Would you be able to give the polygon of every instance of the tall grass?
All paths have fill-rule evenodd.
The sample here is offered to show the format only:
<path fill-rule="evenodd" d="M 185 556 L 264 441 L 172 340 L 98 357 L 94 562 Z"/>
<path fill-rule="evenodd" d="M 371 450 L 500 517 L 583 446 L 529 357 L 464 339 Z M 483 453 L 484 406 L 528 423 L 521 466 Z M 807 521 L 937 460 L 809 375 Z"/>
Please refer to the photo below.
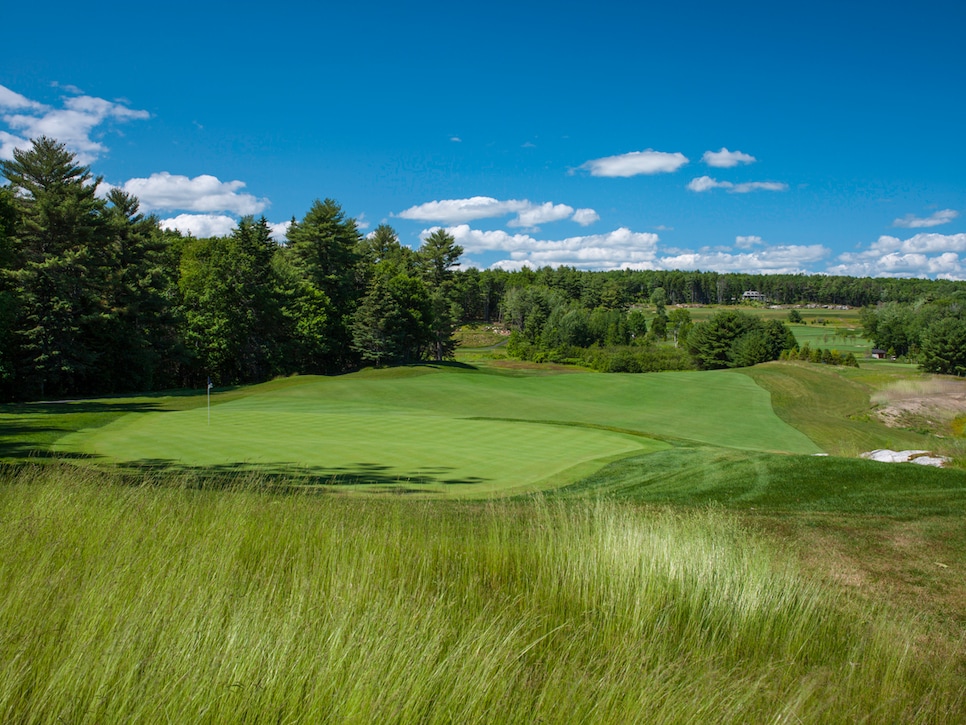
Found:
<path fill-rule="evenodd" d="M 911 633 L 810 583 L 778 551 L 744 531 L 724 512 L 674 513 L 606 502 L 534 500 L 484 504 L 280 495 L 243 480 L 229 491 L 192 489 L 188 478 L 173 486 L 125 485 L 103 473 L 46 467 L 7 473 L 0 487 L 0 717 L 1 722 L 671 722 L 951 722 L 966 719 L 963 685 L 947 661 L 922 662 L 911 655 Z"/>

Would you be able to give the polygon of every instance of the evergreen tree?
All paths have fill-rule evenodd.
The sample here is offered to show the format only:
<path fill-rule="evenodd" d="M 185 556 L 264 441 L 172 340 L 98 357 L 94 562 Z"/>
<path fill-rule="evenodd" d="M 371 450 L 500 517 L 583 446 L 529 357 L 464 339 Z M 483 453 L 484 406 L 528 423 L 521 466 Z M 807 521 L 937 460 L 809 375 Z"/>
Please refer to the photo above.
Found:
<path fill-rule="evenodd" d="M 285 341 L 275 275 L 272 260 L 277 249 L 265 219 L 245 217 L 229 237 L 195 240 L 186 247 L 182 260 L 180 285 L 184 300 L 186 326 L 184 338 L 199 362 L 199 377 L 210 376 L 222 384 L 261 381 L 281 371 L 281 357 Z"/>
<path fill-rule="evenodd" d="M 418 253 L 424 278 L 429 288 L 431 319 L 430 325 L 432 342 L 431 346 L 434 359 L 440 361 L 452 355 L 455 348 L 454 332 L 459 321 L 461 309 L 455 294 L 455 287 L 453 283 L 453 267 L 457 266 L 463 250 L 445 230 L 437 229 L 425 240 Z"/>
<path fill-rule="evenodd" d="M 369 288 L 354 316 L 353 333 L 353 345 L 363 358 L 377 365 L 392 364 L 405 364 L 419 360 L 433 339 L 431 301 L 429 292 L 421 279 L 407 274 L 390 261 L 383 261 L 378 265 Z"/>
<path fill-rule="evenodd" d="M 16 214 L 12 191 L 9 187 L 0 186 L 0 390 L 8 392 L 8 387 L 14 377 L 15 351 L 15 323 L 17 314 L 18 300 L 14 275 L 14 233 Z"/>
<path fill-rule="evenodd" d="M 180 346 L 175 316 L 176 309 L 177 261 L 168 241 L 170 235 L 160 230 L 156 217 L 141 215 L 137 198 L 114 188 L 107 195 L 108 206 L 105 212 L 108 244 L 105 248 L 105 276 L 103 321 L 96 342 L 99 360 L 95 379 L 90 384 L 97 390 L 147 390 L 174 383 L 177 365 L 180 361 Z"/>
<path fill-rule="evenodd" d="M 98 356 L 92 344 L 109 318 L 103 293 L 107 282 L 103 277 L 108 261 L 103 201 L 94 194 L 101 179 L 93 179 L 88 168 L 76 163 L 75 156 L 54 140 L 42 136 L 27 150 L 15 149 L 12 160 L 0 162 L 0 170 L 10 183 L 16 212 L 12 267 L 18 305 L 14 329 L 16 340 L 18 388 L 21 394 L 47 396 L 82 392 L 84 379 L 91 376 Z"/>
<path fill-rule="evenodd" d="M 364 291 L 364 279 L 360 274 L 360 259 L 359 250 L 361 238 L 354 220 L 346 217 L 340 206 L 330 198 L 321 202 L 317 200 L 301 222 L 295 223 L 288 230 L 289 249 L 295 265 L 312 289 L 307 292 L 309 298 L 321 299 L 317 293 L 321 293 L 328 302 L 331 314 L 325 317 L 323 329 L 317 331 L 324 338 L 304 345 L 307 349 L 326 350 L 325 358 L 312 360 L 312 369 L 327 372 L 338 372 L 350 369 L 357 364 L 358 358 L 352 347 L 352 323 L 355 310 Z"/>
<path fill-rule="evenodd" d="M 922 334 L 920 357 L 920 366 L 923 371 L 960 376 L 966 375 L 966 321 L 958 317 L 946 317 L 931 324 Z"/>

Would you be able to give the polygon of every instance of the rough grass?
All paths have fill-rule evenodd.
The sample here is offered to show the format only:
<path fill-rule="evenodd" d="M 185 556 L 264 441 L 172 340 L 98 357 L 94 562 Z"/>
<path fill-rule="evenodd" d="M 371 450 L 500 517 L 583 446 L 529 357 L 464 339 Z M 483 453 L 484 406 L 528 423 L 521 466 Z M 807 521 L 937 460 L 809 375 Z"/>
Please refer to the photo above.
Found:
<path fill-rule="evenodd" d="M 650 510 L 610 502 L 529 500 L 482 505 L 275 494 L 240 484 L 229 491 L 194 490 L 169 479 L 167 487 L 132 485 L 91 470 L 49 467 L 4 475 L 0 500 L 0 722 L 551 722 L 748 723 L 961 722 L 966 716 L 963 681 L 942 652 L 927 660 L 912 656 L 915 627 L 904 617 L 892 622 L 871 606 L 858 606 L 803 576 L 789 558 L 724 512 Z"/>
<path fill-rule="evenodd" d="M 887 427 L 874 418 L 872 397 L 878 390 L 903 380 L 921 377 L 918 373 L 892 372 L 879 368 L 872 370 L 859 370 L 804 363 L 790 363 L 780 362 L 761 365 L 740 370 L 771 393 L 771 403 L 777 415 L 784 421 L 802 432 L 824 450 L 835 455 L 856 456 L 863 452 L 883 448 L 898 450 L 915 449 L 929 450 L 960 459 L 966 451 L 961 441 L 933 436 L 926 433 Z"/>
<path fill-rule="evenodd" d="M 603 497 L 611 500 L 688 508 L 714 506 L 737 513 L 746 524 L 793 551 L 814 575 L 868 602 L 887 603 L 897 611 L 915 616 L 921 622 L 915 655 L 926 659 L 941 651 L 958 661 L 962 676 L 966 679 L 966 531 L 961 523 L 966 519 L 966 471 L 937 469 L 910 464 L 884 464 L 866 460 L 754 454 L 708 448 L 678 448 L 644 457 L 630 458 L 615 462 L 581 482 L 557 491 L 560 496 Z"/>

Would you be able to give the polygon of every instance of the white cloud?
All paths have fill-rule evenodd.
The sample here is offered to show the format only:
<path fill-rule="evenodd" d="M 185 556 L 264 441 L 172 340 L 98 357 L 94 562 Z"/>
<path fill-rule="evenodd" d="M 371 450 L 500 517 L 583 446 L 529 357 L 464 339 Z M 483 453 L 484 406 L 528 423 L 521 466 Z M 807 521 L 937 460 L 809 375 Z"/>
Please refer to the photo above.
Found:
<path fill-rule="evenodd" d="M 85 95 L 83 90 L 77 86 L 72 84 L 62 84 L 56 81 L 51 82 L 51 87 L 59 88 L 65 91 L 74 95 Z"/>
<path fill-rule="evenodd" d="M 461 143 L 462 141 L 461 137 L 456 136 L 452 136 L 451 138 L 450 136 L 450 141 L 456 143 Z"/>
<path fill-rule="evenodd" d="M 25 148 L 29 145 L 29 141 L 20 137 L 8 133 L 0 130 L 0 160 L 8 160 L 13 159 L 13 150 L 20 148 Z"/>
<path fill-rule="evenodd" d="M 583 226 L 599 219 L 593 209 L 575 209 L 567 204 L 554 204 L 550 202 L 539 204 L 524 200 L 499 200 L 491 197 L 477 196 L 463 199 L 437 200 L 411 207 L 395 215 L 400 218 L 426 222 L 437 222 L 445 224 L 456 224 L 483 219 L 515 214 L 515 218 L 508 222 L 508 226 L 532 228 L 539 224 L 570 218 Z"/>
<path fill-rule="evenodd" d="M 719 187 L 726 187 L 730 186 L 730 182 L 719 182 L 706 175 L 705 176 L 697 177 L 691 180 L 687 186 L 688 189 L 695 192 L 704 192 Z"/>
<path fill-rule="evenodd" d="M 752 235 L 753 236 L 736 236 L 735 242 L 735 246 L 741 249 L 749 249 L 763 244 L 763 241 L 761 237 Z"/>
<path fill-rule="evenodd" d="M 898 218 L 893 221 L 893 226 L 901 228 L 926 228 L 940 225 L 948 223 L 957 218 L 960 214 L 955 210 L 949 209 L 945 209 L 936 212 L 927 218 L 918 218 L 912 214 L 908 214 L 903 218 Z"/>
<path fill-rule="evenodd" d="M 756 161 L 755 157 L 740 151 L 731 151 L 723 147 L 719 152 L 706 151 L 702 157 L 702 160 L 706 165 L 717 168 L 730 168 L 742 164 L 750 164 Z"/>
<path fill-rule="evenodd" d="M 501 201 L 491 197 L 477 196 L 472 198 L 433 201 L 411 207 L 395 215 L 400 218 L 428 222 L 437 222 L 453 224 L 516 213 L 527 208 L 530 202 L 513 200 Z"/>
<path fill-rule="evenodd" d="M 549 202 L 538 205 L 534 205 L 520 211 L 516 219 L 510 221 L 507 226 L 531 228 L 543 223 L 571 218 L 575 212 L 573 208 L 565 204 L 554 204 Z"/>
<path fill-rule="evenodd" d="M 768 245 L 756 237 L 743 237 L 758 248 L 735 254 L 725 249 L 704 248 L 697 251 L 660 248 L 658 234 L 639 233 L 623 227 L 607 233 L 570 237 L 562 239 L 541 239 L 529 233 L 512 233 L 501 230 L 482 231 L 463 224 L 446 228 L 467 254 L 479 259 L 486 254 L 491 260 L 496 252 L 499 260 L 491 263 L 490 267 L 511 270 L 526 267 L 534 268 L 565 265 L 581 269 L 601 270 L 620 269 L 694 269 L 772 274 L 777 273 L 795 274 L 813 272 L 816 265 L 830 256 L 831 250 L 821 245 Z M 423 238 L 435 231 L 435 227 L 421 232 Z"/>
<path fill-rule="evenodd" d="M 4 158 L 12 158 L 12 148 L 27 148 L 30 139 L 46 136 L 65 144 L 76 155 L 79 163 L 90 164 L 108 149 L 105 145 L 92 137 L 94 130 L 103 124 L 112 121 L 123 122 L 150 118 L 148 111 L 132 109 L 123 104 L 85 95 L 63 98 L 63 108 L 52 108 L 26 98 L 0 85 L 0 109 L 21 111 L 18 113 L 7 113 L 1 117 L 4 123 L 18 135 L 6 134 L 0 152 L 5 153 Z"/>
<path fill-rule="evenodd" d="M 368 229 L 371 225 L 369 221 L 365 217 L 365 213 L 361 213 L 355 220 L 357 229 L 362 230 Z"/>
<path fill-rule="evenodd" d="M 634 265 L 643 268 L 652 268 L 658 237 L 652 233 L 635 233 L 624 227 L 604 234 L 571 237 L 560 240 L 541 240 L 524 233 L 511 234 L 502 230 L 488 231 L 474 230 L 465 224 L 446 229 L 469 255 L 493 251 L 507 253 L 509 258 L 498 261 L 493 266 L 506 269 L 517 269 L 523 266 L 556 266 L 565 265 L 585 269 L 617 269 Z M 435 230 L 429 229 L 421 233 L 424 238 Z"/>
<path fill-rule="evenodd" d="M 12 110 L 27 109 L 39 111 L 47 110 L 43 104 L 29 99 L 0 84 L 0 109 L 5 110 Z"/>
<path fill-rule="evenodd" d="M 161 220 L 160 225 L 162 229 L 178 230 L 183 234 L 189 234 L 197 238 L 229 235 L 237 225 L 236 219 L 225 215 L 205 214 L 182 214 L 175 217 Z"/>
<path fill-rule="evenodd" d="M 787 184 L 780 182 L 745 182 L 736 184 L 728 181 L 719 181 L 708 176 L 703 176 L 692 179 L 687 186 L 689 190 L 697 192 L 703 192 L 718 188 L 722 188 L 727 189 L 729 193 L 747 193 L 758 190 L 777 191 L 785 191 L 789 188 Z"/>
<path fill-rule="evenodd" d="M 966 261 L 961 257 L 966 251 L 966 233 L 947 235 L 932 233 L 919 233 L 904 241 L 892 236 L 882 236 L 863 251 L 841 254 L 838 258 L 838 264 L 828 269 L 828 273 L 858 276 L 919 277 L 933 277 L 958 280 L 966 279 Z"/>
<path fill-rule="evenodd" d="M 238 192 L 246 185 L 240 180 L 224 182 L 211 175 L 202 175 L 192 178 L 161 171 L 146 178 L 133 178 L 123 184 L 123 190 L 138 197 L 144 210 L 179 210 L 199 212 L 223 211 L 241 215 L 258 214 L 269 206 L 268 199 L 259 199 L 250 194 Z"/>
<path fill-rule="evenodd" d="M 796 274 L 809 272 L 811 266 L 830 255 L 830 250 L 821 245 L 776 245 L 752 252 L 733 253 L 705 250 L 683 253 L 673 256 L 661 257 L 659 262 L 662 269 L 674 269 L 713 270 L 720 272 L 738 272 L 772 274 Z"/>
<path fill-rule="evenodd" d="M 580 168 L 589 170 L 591 175 L 601 177 L 629 177 L 639 175 L 648 175 L 675 172 L 682 166 L 688 163 L 688 159 L 681 152 L 672 153 L 655 151 L 651 149 L 591 160 L 582 164 Z"/>
<path fill-rule="evenodd" d="M 767 181 L 765 182 L 746 182 L 733 185 L 729 190 L 730 193 L 746 193 L 759 190 L 772 191 L 784 191 L 788 190 L 788 184 L 781 182 L 773 182 Z"/>
<path fill-rule="evenodd" d="M 594 210 L 590 208 L 580 208 L 575 211 L 571 219 L 582 226 L 587 226 L 600 220 L 599 214 Z"/>
<path fill-rule="evenodd" d="M 271 231 L 271 237 L 278 243 L 283 243 L 287 241 L 287 234 L 288 230 L 291 225 L 291 220 L 279 223 L 269 223 L 269 227 Z"/>

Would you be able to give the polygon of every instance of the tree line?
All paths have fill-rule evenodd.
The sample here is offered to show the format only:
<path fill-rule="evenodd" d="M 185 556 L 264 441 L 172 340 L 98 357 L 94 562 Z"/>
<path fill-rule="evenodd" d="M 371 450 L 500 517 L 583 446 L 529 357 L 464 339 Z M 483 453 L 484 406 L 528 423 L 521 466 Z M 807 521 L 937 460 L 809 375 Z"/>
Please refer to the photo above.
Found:
<path fill-rule="evenodd" d="M 29 399 L 203 386 L 209 378 L 218 385 L 256 382 L 291 373 L 339 374 L 366 365 L 392 365 L 453 356 L 454 331 L 461 322 L 502 320 L 512 331 L 509 352 L 530 359 L 572 359 L 602 370 L 640 371 L 738 365 L 778 356 L 788 332 L 736 312 L 716 320 L 710 335 L 707 322 L 692 326 L 687 310 L 666 308 L 679 303 L 739 303 L 745 290 L 755 289 L 776 303 L 878 305 L 867 328 L 879 335 L 901 328 L 909 341 L 882 337 L 881 346 L 942 357 L 921 318 L 942 301 L 966 294 L 966 284 L 941 280 L 852 278 L 817 275 L 754 275 L 652 270 L 589 272 L 566 267 L 517 270 L 457 270 L 462 250 L 445 230 L 436 230 L 415 250 L 401 244 L 394 230 L 385 224 L 366 236 L 333 199 L 317 200 L 301 220 L 293 220 L 284 245 L 273 241 L 267 220 L 244 217 L 228 237 L 196 238 L 160 228 L 158 218 L 141 213 L 138 199 L 116 188 L 99 196 L 100 179 L 55 140 L 41 137 L 0 165 L 5 184 L 0 187 L 0 395 L 5 399 Z M 916 321 L 894 322 L 898 309 L 918 309 Z M 942 322 L 944 345 L 959 332 L 955 322 Z M 649 323 L 638 308 L 645 302 L 657 308 Z M 951 305 L 942 318 L 956 320 Z"/>
<path fill-rule="evenodd" d="M 195 238 L 160 229 L 157 218 L 140 213 L 138 199 L 114 188 L 102 199 L 97 192 L 101 182 L 56 140 L 41 138 L 0 165 L 7 184 L 0 188 L 0 390 L 6 400 L 203 386 L 208 378 L 220 385 L 256 382 L 291 373 L 341 373 L 368 364 L 394 364 L 449 357 L 454 349 L 453 332 L 462 312 L 452 271 L 463 251 L 442 229 L 429 236 L 417 251 L 402 245 L 391 228 L 382 225 L 366 238 L 334 200 L 316 201 L 305 216 L 290 226 L 287 245 L 274 242 L 267 220 L 245 217 L 227 237 Z"/>

